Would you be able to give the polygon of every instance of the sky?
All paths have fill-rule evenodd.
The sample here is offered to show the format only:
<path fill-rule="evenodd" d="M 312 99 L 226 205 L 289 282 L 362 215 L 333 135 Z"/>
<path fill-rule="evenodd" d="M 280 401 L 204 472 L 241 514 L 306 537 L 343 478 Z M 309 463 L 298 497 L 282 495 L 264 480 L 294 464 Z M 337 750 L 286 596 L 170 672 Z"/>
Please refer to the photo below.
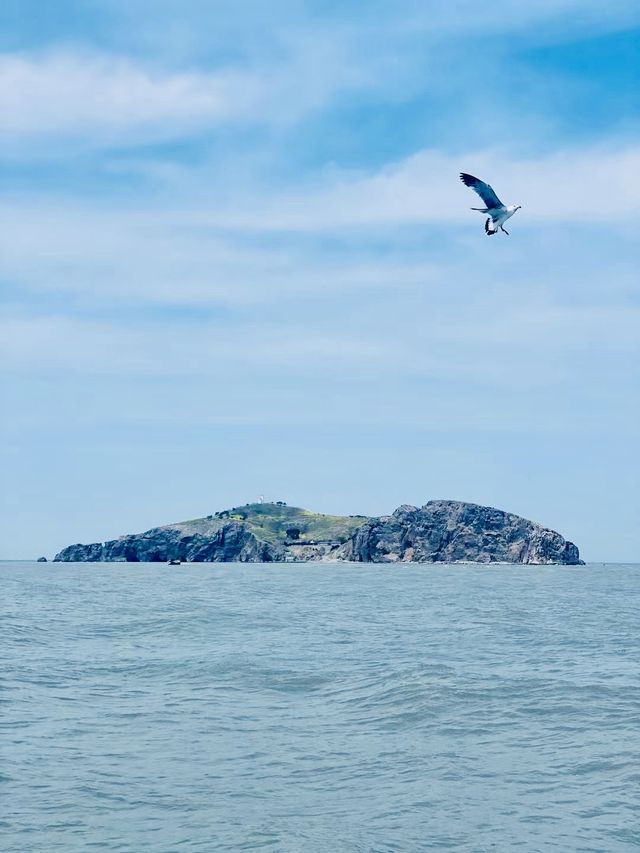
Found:
<path fill-rule="evenodd" d="M 640 561 L 638 423 L 640 412 L 640 7 L 636 0 L 517 0 L 488 6 L 465 0 L 444 4 L 421 0 L 180 0 L 56 0 L 4 0 L 0 9 L 0 227 L 2 466 L 0 558 L 49 557 L 69 543 L 100 541 L 255 500 L 260 496 L 328 513 L 388 514 L 401 504 L 451 498 L 496 506 L 552 527 L 576 543 L 587 561 Z M 522 204 L 505 234 L 486 239 L 476 196 L 457 179 L 462 170 L 486 179 L 506 203 Z"/>

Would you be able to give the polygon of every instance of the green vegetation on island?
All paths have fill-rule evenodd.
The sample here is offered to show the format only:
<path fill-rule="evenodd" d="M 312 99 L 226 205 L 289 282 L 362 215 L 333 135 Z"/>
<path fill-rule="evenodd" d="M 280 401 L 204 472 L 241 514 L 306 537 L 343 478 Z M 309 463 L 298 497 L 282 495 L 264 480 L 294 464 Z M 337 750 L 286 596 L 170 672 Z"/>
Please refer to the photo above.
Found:
<path fill-rule="evenodd" d="M 270 503 L 250 503 L 187 521 L 156 528 L 105 542 L 71 545 L 55 556 L 56 561 L 109 562 L 298 562 L 318 560 L 347 560 L 359 562 L 493 562 L 542 564 L 555 563 L 575 564 L 580 562 L 577 547 L 557 533 L 521 517 L 495 508 L 457 501 L 431 501 L 420 508 L 408 505 L 400 506 L 392 515 L 373 518 L 360 515 L 338 516 L 313 512 L 278 501 Z"/>

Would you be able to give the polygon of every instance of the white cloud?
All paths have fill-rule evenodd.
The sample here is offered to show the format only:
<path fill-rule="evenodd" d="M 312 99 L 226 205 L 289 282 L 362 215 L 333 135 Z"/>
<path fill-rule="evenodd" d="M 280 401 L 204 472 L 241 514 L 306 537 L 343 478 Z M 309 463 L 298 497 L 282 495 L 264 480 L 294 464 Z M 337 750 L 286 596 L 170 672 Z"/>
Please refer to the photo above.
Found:
<path fill-rule="evenodd" d="M 545 281 L 552 263 L 554 280 L 589 276 L 588 262 L 575 257 L 560 267 L 551 258 L 562 258 L 568 244 L 551 245 L 562 238 L 562 225 L 615 226 L 623 237 L 633 227 L 640 209 L 640 148 L 620 148 L 613 144 L 609 148 L 573 149 L 531 161 L 513 160 L 491 152 L 458 157 L 426 151 L 370 176 L 332 176 L 307 193 L 255 193 L 213 210 L 200 202 L 176 207 L 168 196 L 157 196 L 134 210 L 87 202 L 56 204 L 22 196 L 0 208 L 0 274 L 7 283 L 36 293 L 69 294 L 86 305 L 220 305 L 244 308 L 257 305 L 277 306 L 280 300 L 330 299 L 338 294 L 369 293 L 384 289 L 439 288 L 444 281 L 468 280 L 470 265 L 481 264 L 486 285 L 507 271 L 521 279 Z M 512 237 L 489 242 L 482 232 L 482 216 L 467 209 L 477 203 L 474 194 L 457 180 L 461 167 L 490 180 L 501 195 L 524 205 L 513 221 Z M 633 258 L 623 254 L 618 261 L 608 255 L 609 292 L 626 287 Z M 424 249 L 403 252 L 403 230 L 415 225 L 429 229 L 433 224 L 446 227 L 435 236 L 426 230 Z M 426 241 L 442 241 L 445 234 L 457 242 L 446 254 L 433 254 Z M 340 246 L 327 251 L 320 245 L 328 232 L 340 236 Z M 541 264 L 536 241 L 544 235 L 547 268 Z"/>
<path fill-rule="evenodd" d="M 289 242 L 283 245 L 262 244 L 240 230 L 236 232 L 201 227 L 201 210 L 175 210 L 161 205 L 126 211 L 85 204 L 55 206 L 24 198 L 0 208 L 4 226 L 0 233 L 0 275 L 8 282 L 30 291 L 73 295 L 78 300 L 88 304 L 165 305 L 209 305 L 242 306 L 277 304 L 278 300 L 359 291 L 375 291 L 393 281 L 395 288 L 433 281 L 439 276 L 439 267 L 425 260 L 407 261 L 397 256 L 380 261 L 360 252 L 332 255 Z"/>
<path fill-rule="evenodd" d="M 384 50 L 394 54 L 393 67 L 401 63 L 404 44 L 396 39 L 420 37 L 421 42 L 431 45 L 440 40 L 511 34 L 539 39 L 576 38 L 587 32 L 605 33 L 613 29 L 633 26 L 640 18 L 637 0 L 615 0 L 605 5 L 599 0 L 514 0 L 502 5 L 479 4 L 476 0 L 454 0 L 450 3 L 426 3 L 422 0 L 379 0 L 368 10 L 363 3 L 315 3 L 298 0 L 283 0 L 269 4 L 261 0 L 238 0 L 233 4 L 214 0 L 182 0 L 178 12 L 174 0 L 154 0 L 154 15 L 149 16 L 147 0 L 107 0 L 121 28 L 121 40 L 142 50 L 178 57 L 226 52 L 230 43 L 242 55 L 253 58 L 278 51 L 285 39 L 314 41 L 319 38 L 334 45 L 342 39 L 348 40 L 350 51 L 359 50 L 361 62 L 376 64 Z M 478 44 L 478 60 L 482 62 L 482 44 Z M 320 71 L 331 74 L 331 65 Z"/>
<path fill-rule="evenodd" d="M 429 32 L 444 33 L 459 37 L 464 34 L 480 31 L 484 36 L 495 34 L 528 30 L 533 37 L 549 36 L 556 29 L 566 33 L 569 27 L 571 38 L 595 27 L 601 33 L 617 27 L 633 25 L 639 17 L 637 4 L 632 0 L 615 0 L 605 8 L 599 0 L 536 0 L 535 4 L 526 0 L 512 0 L 502 6 L 481 6 L 474 0 L 460 0 L 447 4 L 429 4 L 428 10 L 421 0 L 412 2 L 413 13 L 403 9 L 406 28 L 422 25 Z"/>
<path fill-rule="evenodd" d="M 39 374 L 187 377 L 229 378 L 229 367 L 232 362 L 235 374 L 251 372 L 258 368 L 265 370 L 288 368 L 294 373 L 307 369 L 311 364 L 322 365 L 323 370 L 329 366 L 366 364 L 384 358 L 385 345 L 345 338 L 340 334 L 319 330 L 312 334 L 291 324 L 265 324 L 259 327 L 250 321 L 222 329 L 216 323 L 193 325 L 178 321 L 162 324 L 144 323 L 140 324 L 80 319 L 57 314 L 30 316 L 23 312 L 17 315 L 8 315 L 0 319 L 0 354 L 5 368 Z"/>
<path fill-rule="evenodd" d="M 130 141 L 141 136 L 157 139 L 170 138 L 208 123 L 249 115 L 260 97 L 261 85 L 257 78 L 232 72 L 208 73 L 177 73 L 155 72 L 129 59 L 111 56 L 82 56 L 71 54 L 54 54 L 34 58 L 7 54 L 0 56 L 0 129 L 6 138 L 42 136 L 80 136 L 105 142 Z"/>
<path fill-rule="evenodd" d="M 124 144 L 155 142 L 192 135 L 203 128 L 238 122 L 276 126 L 296 121 L 300 116 L 323 106 L 337 90 L 372 85 L 367 72 L 354 63 L 341 39 L 321 34 L 290 39 L 282 36 L 279 55 L 214 70 L 175 71 L 156 67 L 121 55 L 56 52 L 39 55 L 0 54 L 0 126 L 2 150 L 20 150 L 18 143 L 59 140 L 66 144 L 71 140 L 106 148 Z M 59 149 L 68 156 L 70 149 Z M 25 154 L 36 153 L 30 147 Z"/>
<path fill-rule="evenodd" d="M 425 150 L 368 176 L 338 175 L 304 192 L 284 194 L 264 202 L 257 213 L 245 210 L 226 210 L 222 216 L 206 215 L 202 221 L 266 230 L 333 230 L 348 227 L 372 227 L 467 221 L 481 227 L 480 216 L 469 213 L 468 207 L 480 205 L 479 198 L 457 180 L 460 170 L 473 173 L 492 184 L 505 203 L 520 203 L 524 208 L 517 218 L 526 222 L 621 221 L 640 212 L 640 145 L 609 144 L 564 150 L 537 158 L 521 159 L 499 151 L 469 152 L 454 156 L 433 150 Z"/>
<path fill-rule="evenodd" d="M 622 365 L 636 360 L 640 350 L 637 332 L 640 315 L 638 308 L 628 304 L 565 306 L 540 301 L 523 291 L 520 304 L 502 299 L 502 311 L 496 311 L 496 300 L 489 298 L 469 312 L 453 310 L 451 306 L 433 306 L 428 314 L 425 304 L 408 297 L 400 301 L 389 296 L 385 306 L 363 317 L 355 305 L 343 317 L 315 318 L 313 326 L 305 326 L 300 312 L 256 320 L 255 316 L 242 316 L 221 322 L 204 318 L 197 322 L 171 318 L 160 321 L 96 319 L 51 314 L 7 313 L 0 320 L 0 354 L 6 370 L 48 375 L 200 377 L 222 381 L 257 381 L 256 372 L 273 377 L 301 377 L 312 384 L 339 371 L 342 380 L 414 381 L 418 378 L 474 383 L 477 387 L 497 387 L 532 390 L 569 384 L 582 372 L 582 357 L 590 360 L 592 380 L 597 381 L 610 371 L 612 362 Z"/>
<path fill-rule="evenodd" d="M 543 0 L 536 4 L 512 2 L 506 10 L 478 9 L 477 3 L 462 0 L 454 5 L 425 10 L 424 3 L 408 3 L 401 16 L 393 4 L 363 21 L 348 11 L 311 16 L 303 4 L 294 15 L 290 10 L 252 9 L 249 23 L 241 5 L 229 10 L 198 4 L 190 22 L 187 55 L 155 50 L 151 55 L 164 66 L 131 57 L 60 49 L 38 54 L 0 54 L 0 128 L 4 152 L 23 140 L 79 140 L 104 147 L 181 137 L 222 122 L 245 121 L 274 125 L 290 123 L 329 103 L 338 93 L 374 92 L 381 101 L 405 99 L 409 89 L 439 90 L 456 80 L 455 69 L 446 68 L 446 45 L 463 42 L 479 31 L 484 37 L 522 30 L 542 33 L 547 22 L 574 36 L 582 28 L 623 26 L 638 19 L 637 4 L 620 0 L 604 12 L 601 4 L 579 0 Z M 173 8 L 160 9 L 152 22 L 146 8 L 127 3 L 118 13 L 128 30 L 120 41 L 130 46 L 144 18 L 144 45 L 153 26 L 171 42 Z M 428 79 L 416 74 L 414 49 L 417 39 L 431 58 Z M 234 48 L 235 65 L 213 71 L 203 66 L 203 56 L 229 57 L 229 42 Z M 208 44 L 209 50 L 195 50 L 196 44 Z"/>

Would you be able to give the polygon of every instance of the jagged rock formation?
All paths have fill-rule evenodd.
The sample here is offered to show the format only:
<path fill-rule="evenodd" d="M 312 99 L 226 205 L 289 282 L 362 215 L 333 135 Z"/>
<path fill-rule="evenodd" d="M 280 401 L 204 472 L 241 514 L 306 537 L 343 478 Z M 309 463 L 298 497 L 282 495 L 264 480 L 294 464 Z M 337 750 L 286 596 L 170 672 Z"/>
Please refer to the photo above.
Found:
<path fill-rule="evenodd" d="M 125 536 L 115 540 L 87 545 L 73 545 L 62 550 L 54 559 L 58 561 L 109 562 L 163 562 L 174 559 L 186 562 L 270 562 L 284 558 L 283 549 L 259 540 L 241 522 L 231 521 L 207 533 L 185 532 L 180 525 L 157 528 L 138 535 Z"/>
<path fill-rule="evenodd" d="M 469 503 L 450 501 L 431 501 L 421 508 L 405 505 L 400 507 L 390 516 L 369 520 L 354 535 L 351 545 L 351 560 L 367 562 L 459 562 L 463 561 L 544 564 L 554 563 L 579 564 L 579 549 L 572 543 L 565 540 L 557 533 L 518 516 L 496 509 Z"/>
<path fill-rule="evenodd" d="M 55 561 L 160 562 L 178 560 L 185 562 L 255 562 L 333 560 L 351 560 L 361 562 L 497 562 L 543 564 L 548 563 L 576 564 L 580 562 L 578 548 L 557 533 L 518 516 L 488 507 L 453 501 L 432 501 L 421 508 L 402 506 L 390 516 L 367 518 L 363 516 L 326 516 L 283 504 L 253 504 L 190 521 L 157 528 L 102 543 L 70 545 L 55 556 Z"/>

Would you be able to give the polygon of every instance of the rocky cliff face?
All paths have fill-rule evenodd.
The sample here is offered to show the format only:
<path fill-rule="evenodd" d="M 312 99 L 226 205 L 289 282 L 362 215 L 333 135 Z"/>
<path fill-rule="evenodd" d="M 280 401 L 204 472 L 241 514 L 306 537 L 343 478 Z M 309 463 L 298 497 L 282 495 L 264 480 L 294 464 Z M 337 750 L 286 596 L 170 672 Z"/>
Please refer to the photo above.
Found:
<path fill-rule="evenodd" d="M 576 564 L 580 563 L 578 548 L 555 532 L 518 516 L 493 508 L 453 501 L 431 501 L 421 508 L 403 505 L 390 516 L 368 520 L 352 537 L 349 556 L 352 560 L 366 562 L 456 562 L 460 561 L 547 564 L 553 563 Z"/>
<path fill-rule="evenodd" d="M 258 540 L 241 522 L 231 521 L 208 533 L 186 533 L 178 526 L 157 528 L 138 535 L 132 535 L 105 542 L 86 545 L 72 545 L 62 550 L 54 559 L 65 562 L 164 562 L 173 559 L 189 562 L 268 562 L 284 559 L 283 548 Z"/>
<path fill-rule="evenodd" d="M 543 564 L 548 563 L 576 564 L 580 562 L 578 548 L 555 532 L 515 515 L 488 507 L 452 501 L 432 501 L 421 508 L 402 506 L 390 516 L 376 518 L 323 516 L 283 505 L 248 505 L 240 510 L 230 510 L 205 518 L 163 527 L 101 543 L 69 546 L 56 555 L 55 561 L 160 562 L 176 559 L 186 562 L 253 562 L 333 560 L 352 560 L 360 562 L 456 562 L 463 561 Z"/>

